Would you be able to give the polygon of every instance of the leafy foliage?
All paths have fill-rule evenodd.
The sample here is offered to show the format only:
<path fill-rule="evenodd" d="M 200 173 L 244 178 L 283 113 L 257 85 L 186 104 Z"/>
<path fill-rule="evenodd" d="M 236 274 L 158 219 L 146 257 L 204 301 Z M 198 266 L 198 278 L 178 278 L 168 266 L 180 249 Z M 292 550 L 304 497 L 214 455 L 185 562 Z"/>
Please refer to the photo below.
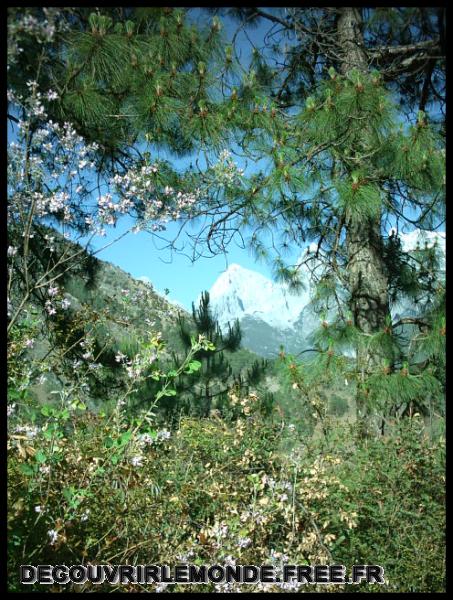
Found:
<path fill-rule="evenodd" d="M 255 394 L 243 397 L 232 394 L 230 401 L 239 409 L 235 420 L 183 418 L 175 432 L 159 431 L 143 422 L 139 429 L 125 415 L 116 424 L 102 415 L 84 414 L 79 410 L 53 411 L 44 408 L 36 422 L 40 429 L 32 438 L 12 433 L 9 440 L 9 532 L 11 590 L 17 589 L 14 575 L 21 563 L 53 564 L 58 556 L 58 563 L 107 562 L 141 564 L 173 564 L 175 559 L 196 564 L 291 564 L 379 564 L 385 567 L 386 591 L 443 591 L 445 572 L 427 568 L 434 563 L 443 566 L 443 440 L 431 441 L 422 435 L 419 417 L 401 424 L 391 438 L 362 441 L 348 425 L 338 428 L 326 438 L 311 440 L 296 436 L 287 423 L 263 420 Z M 255 591 L 280 591 L 285 585 L 260 584 Z M 193 591 L 226 591 L 221 584 L 203 587 L 193 586 Z M 105 587 L 109 591 L 132 591 L 135 586 Z M 86 584 L 76 591 L 96 591 Z M 289 440 L 293 450 L 281 452 Z M 238 592 L 240 583 L 226 589 Z"/>
<path fill-rule="evenodd" d="M 406 226 L 438 230 L 444 220 L 443 57 L 446 30 L 441 9 L 267 8 L 226 9 L 244 27 L 271 23 L 262 48 L 253 47 L 247 65 L 238 55 L 238 34 L 227 41 L 220 18 L 173 7 L 11 7 L 8 14 L 9 119 L 11 126 L 8 172 L 8 553 L 10 590 L 20 591 L 16 578 L 20 563 L 208 563 L 381 564 L 386 572 L 385 592 L 444 592 L 444 479 L 445 300 L 444 267 L 435 244 L 404 252 L 399 233 Z M 275 277 L 298 292 L 302 263 L 313 265 L 314 305 L 322 318 L 307 362 L 281 352 L 279 365 L 254 362 L 240 346 L 241 332 L 237 324 L 222 332 L 211 314 L 207 292 L 190 318 L 181 315 L 151 290 L 98 263 L 88 250 L 67 240 L 104 234 L 124 214 L 135 219 L 134 229 L 160 235 L 169 220 L 196 226 L 193 256 L 222 253 L 235 238 L 248 239 L 258 258 L 272 258 Z M 292 248 L 316 240 L 315 249 L 295 264 L 286 264 Z M 392 319 L 390 306 L 409 299 L 414 309 Z M 297 584 L 261 586 L 252 591 L 299 591 Z M 190 154 L 197 168 L 177 169 L 177 157 Z M 203 591 L 241 591 L 238 586 L 213 585 Z M 109 591 L 113 588 L 81 586 L 67 591 Z M 130 585 L 112 591 L 136 591 Z"/>

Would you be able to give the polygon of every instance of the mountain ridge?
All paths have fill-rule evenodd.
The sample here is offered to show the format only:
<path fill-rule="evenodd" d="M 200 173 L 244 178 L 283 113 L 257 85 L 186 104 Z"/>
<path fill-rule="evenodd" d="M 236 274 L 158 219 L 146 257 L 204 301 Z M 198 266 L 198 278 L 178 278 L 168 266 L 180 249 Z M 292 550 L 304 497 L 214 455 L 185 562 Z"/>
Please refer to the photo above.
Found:
<path fill-rule="evenodd" d="M 319 325 L 319 317 L 316 313 L 310 293 L 312 289 L 310 271 L 305 263 L 300 269 L 305 291 L 296 296 L 290 293 L 287 286 L 272 281 L 260 273 L 233 263 L 221 274 L 211 288 L 210 293 L 212 309 L 222 328 L 226 328 L 229 323 L 239 320 L 243 333 L 243 345 L 252 351 L 267 357 L 274 357 L 282 344 L 291 353 L 304 351 L 309 347 L 311 335 Z M 441 248 L 443 257 L 441 269 L 445 269 L 445 232 L 414 230 L 406 234 L 400 234 L 403 251 L 409 253 L 425 243 L 431 247 L 437 239 Z M 392 305 L 392 316 L 410 310 L 407 302 L 401 301 Z M 301 254 L 300 262 L 307 256 L 308 249 Z"/>

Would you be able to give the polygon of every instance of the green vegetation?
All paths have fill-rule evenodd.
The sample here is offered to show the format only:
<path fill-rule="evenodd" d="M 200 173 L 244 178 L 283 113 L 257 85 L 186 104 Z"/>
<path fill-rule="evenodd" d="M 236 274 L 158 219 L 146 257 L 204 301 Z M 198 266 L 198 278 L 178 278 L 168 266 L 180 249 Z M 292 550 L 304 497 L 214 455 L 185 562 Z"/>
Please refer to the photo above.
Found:
<path fill-rule="evenodd" d="M 251 385 L 257 385 L 264 376 L 267 365 L 266 361 L 257 359 L 247 368 L 250 362 L 243 353 L 235 362 L 241 366 L 233 370 L 232 358 L 240 349 L 242 335 L 239 322 L 235 322 L 233 326 L 229 325 L 226 333 L 222 332 L 218 323 L 211 312 L 209 292 L 203 292 L 200 299 L 198 309 L 192 304 L 192 320 L 195 326 L 193 332 L 185 317 L 179 317 L 179 336 L 186 350 L 191 347 L 191 340 L 201 335 L 211 340 L 215 347 L 215 351 L 201 352 L 196 356 L 198 360 L 196 369 L 180 376 L 175 386 L 180 398 L 189 390 L 193 400 L 189 397 L 188 410 L 194 414 L 194 408 L 199 415 L 208 417 L 213 409 L 220 415 L 224 409 L 228 410 L 228 392 L 234 387 L 239 387 L 246 392 Z M 175 365 L 179 364 L 180 358 L 174 354 Z"/>
<path fill-rule="evenodd" d="M 8 584 L 11 591 L 31 591 L 18 582 L 20 564 L 287 564 L 379 564 L 386 570 L 384 586 L 317 586 L 316 592 L 445 592 L 445 266 L 439 248 L 428 241 L 414 250 L 403 249 L 401 232 L 443 230 L 445 208 L 444 85 L 445 22 L 443 8 L 356 8 L 219 9 L 156 8 L 12 7 L 8 17 L 9 118 L 8 177 Z M 321 321 L 308 355 L 290 355 L 283 347 L 277 360 L 264 362 L 242 347 L 239 324 L 222 331 L 211 313 L 207 292 L 191 316 L 158 295 L 152 287 L 97 259 L 89 243 L 126 216 L 133 218 L 132 231 L 146 231 L 163 239 L 167 223 L 176 221 L 192 245 L 193 257 L 225 253 L 230 243 L 238 242 L 272 264 L 275 278 L 296 293 L 310 284 L 311 304 Z M 157 591 L 243 591 L 240 585 L 158 586 Z M 139 586 L 87 586 L 68 585 L 66 591 L 150 591 Z M 253 587 L 253 591 L 303 591 L 295 583 Z M 181 168 L 178 157 L 191 157 L 192 165 Z M 290 257 L 312 242 L 300 259 Z M 178 251 L 178 240 L 167 240 L 170 249 Z"/>
<path fill-rule="evenodd" d="M 11 436 L 9 541 L 10 557 L 9 569 L 11 590 L 20 590 L 16 575 L 19 564 L 79 564 L 83 562 L 121 564 L 174 564 L 181 561 L 196 564 L 223 564 L 233 559 L 239 564 L 383 564 L 388 584 L 372 591 L 442 591 L 445 579 L 444 569 L 431 570 L 431 564 L 443 565 L 444 527 L 444 442 L 423 435 L 423 423 L 418 416 L 400 423 L 388 437 L 363 440 L 351 426 L 338 424 L 324 437 L 316 439 L 297 435 L 274 414 L 264 419 L 256 396 L 229 396 L 235 412 L 234 419 L 184 418 L 171 433 L 131 421 L 126 415 L 117 420 L 71 408 L 61 411 L 44 407 L 35 422 L 36 436 L 26 438 L 32 432 Z M 91 587 L 87 585 L 74 588 L 78 591 L 144 591 L 148 586 Z M 222 586 L 193 586 L 189 591 L 223 591 Z M 188 591 L 187 586 L 169 586 L 176 591 Z M 267 591 L 279 591 L 279 586 L 269 586 Z"/>

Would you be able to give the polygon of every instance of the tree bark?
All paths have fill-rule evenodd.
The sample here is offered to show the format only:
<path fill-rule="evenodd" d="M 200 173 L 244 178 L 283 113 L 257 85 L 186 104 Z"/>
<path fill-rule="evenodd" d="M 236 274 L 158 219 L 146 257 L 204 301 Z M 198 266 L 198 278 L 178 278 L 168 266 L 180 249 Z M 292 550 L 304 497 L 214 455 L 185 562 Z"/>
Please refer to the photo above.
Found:
<path fill-rule="evenodd" d="M 350 307 L 353 314 L 354 325 L 364 334 L 372 334 L 385 328 L 387 318 L 390 313 L 389 306 L 388 281 L 382 253 L 381 214 L 376 218 L 362 222 L 352 221 L 346 222 L 346 246 L 348 258 L 348 275 L 350 298 Z M 368 62 L 361 29 L 361 16 L 358 8 L 341 8 L 337 24 L 337 30 L 341 71 L 344 76 L 352 69 L 367 72 Z M 357 358 L 362 377 L 358 387 L 357 402 L 358 416 L 363 415 L 363 405 L 366 399 L 361 385 L 365 379 L 367 371 L 377 367 L 390 357 L 372 356 L 360 351 Z"/>
<path fill-rule="evenodd" d="M 340 8 L 337 24 L 337 29 L 339 49 L 339 53 L 341 61 L 340 66 L 340 70 L 344 76 L 354 68 L 360 71 L 366 71 L 368 66 L 361 28 L 362 21 L 359 9 L 352 7 L 350 8 Z"/>
<path fill-rule="evenodd" d="M 386 318 L 389 314 L 388 282 L 383 259 L 381 228 L 381 215 L 375 219 L 370 219 L 366 222 L 359 223 L 351 221 L 346 223 L 349 285 L 351 296 L 351 304 L 355 325 L 365 333 L 372 333 L 384 328 Z M 368 65 L 361 29 L 361 17 L 358 8 L 341 8 L 337 26 L 341 72 L 345 75 L 352 69 L 356 69 L 366 73 Z"/>
<path fill-rule="evenodd" d="M 346 238 L 347 242 L 349 287 L 354 324 L 364 333 L 371 334 L 384 328 L 389 314 L 388 281 L 385 271 L 382 256 L 382 242 L 380 230 L 380 222 L 371 220 L 365 223 L 356 224 L 348 223 Z"/>

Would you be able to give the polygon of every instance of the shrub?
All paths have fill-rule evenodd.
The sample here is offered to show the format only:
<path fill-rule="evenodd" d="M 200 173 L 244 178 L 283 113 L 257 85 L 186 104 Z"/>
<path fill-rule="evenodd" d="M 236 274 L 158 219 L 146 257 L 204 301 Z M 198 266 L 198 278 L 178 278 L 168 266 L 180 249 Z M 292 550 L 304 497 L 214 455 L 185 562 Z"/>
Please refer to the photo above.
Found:
<path fill-rule="evenodd" d="M 418 417 L 406 421 L 390 437 L 362 440 L 349 425 L 339 427 L 326 438 L 308 439 L 294 437 L 294 431 L 280 422 L 263 419 L 256 394 L 240 397 L 232 393 L 229 402 L 237 409 L 235 418 L 228 421 L 218 418 L 182 418 L 174 431 L 156 430 L 149 419 L 131 418 L 127 409 L 109 417 L 72 409 L 43 409 L 41 422 L 11 432 L 9 440 L 9 569 L 11 590 L 18 590 L 19 564 L 174 564 L 181 561 L 199 564 L 346 564 L 378 564 L 384 567 L 387 586 L 368 586 L 365 591 L 443 591 L 444 571 L 432 574 L 432 565 L 443 565 L 444 481 L 443 472 L 444 440 L 433 442 L 424 436 Z M 236 591 L 241 585 L 174 586 L 174 591 Z M 86 586 L 76 591 L 150 591 L 152 586 Z M 297 586 L 261 584 L 246 590 L 261 591 L 297 590 Z M 337 587 L 315 587 L 313 591 L 344 591 Z M 293 451 L 283 452 L 290 437 L 293 441 Z"/>

